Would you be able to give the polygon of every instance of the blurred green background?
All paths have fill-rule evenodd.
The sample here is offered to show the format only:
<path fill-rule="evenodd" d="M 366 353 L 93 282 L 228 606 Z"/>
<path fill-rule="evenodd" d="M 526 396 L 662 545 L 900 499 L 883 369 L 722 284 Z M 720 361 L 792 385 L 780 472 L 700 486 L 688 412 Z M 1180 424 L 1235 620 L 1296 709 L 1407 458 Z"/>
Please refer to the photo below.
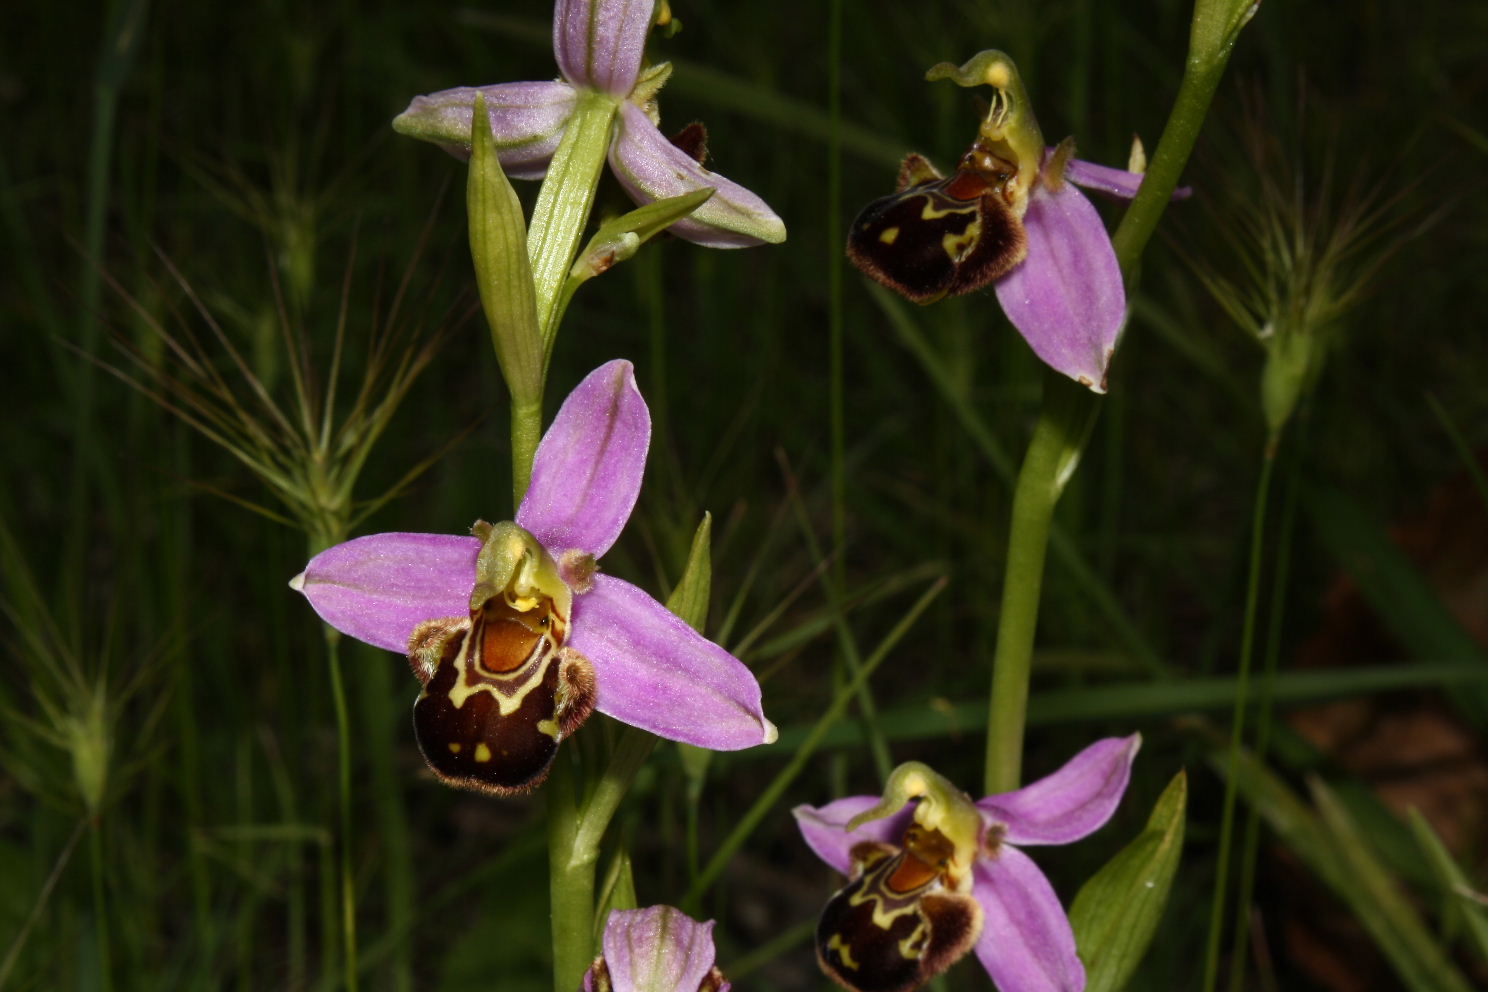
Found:
<path fill-rule="evenodd" d="M 297 367 L 321 384 L 337 361 L 345 379 L 329 406 L 344 417 L 378 341 L 431 343 L 434 351 L 366 462 L 355 495 L 374 501 L 428 459 L 434 463 L 356 529 L 460 532 L 476 519 L 510 515 L 504 396 L 471 288 L 460 163 L 388 128 L 411 96 L 451 86 L 553 77 L 547 2 L 493 4 L 10 4 L 0 16 L 1 206 L 0 353 L 4 611 L 0 743 L 0 986 L 17 989 L 325 988 L 337 981 L 334 721 L 318 621 L 285 584 L 307 559 L 307 539 L 272 496 L 242 464 L 183 423 L 184 384 L 220 382 L 267 423 L 262 396 L 291 411 Z M 1224 782 L 1213 759 L 1233 700 L 1256 482 L 1267 441 L 1258 395 L 1263 353 L 1206 285 L 1256 283 L 1244 233 L 1269 204 L 1316 236 L 1333 274 L 1295 292 L 1349 294 L 1321 374 L 1279 446 L 1262 584 L 1261 645 L 1280 665 L 1268 769 L 1241 790 L 1263 821 L 1247 937 L 1234 943 L 1250 989 L 1453 988 L 1441 967 L 1486 984 L 1482 911 L 1465 895 L 1488 877 L 1488 490 L 1482 471 L 1488 424 L 1485 5 L 1424 3 L 1265 4 L 1243 34 L 1186 177 L 1195 196 L 1171 208 L 1149 252 L 1097 431 L 1062 505 L 1045 591 L 1026 777 L 1046 774 L 1094 737 L 1141 730 L 1146 740 L 1124 808 L 1100 835 L 1041 860 L 1064 900 L 1140 826 L 1177 769 L 1190 772 L 1189 842 L 1168 913 L 1135 988 L 1198 988 Z M 721 253 L 664 240 L 579 291 L 556 349 L 549 406 L 602 360 L 632 358 L 658 428 L 637 518 L 605 567 L 664 595 L 703 511 L 714 514 L 712 633 L 758 672 L 781 742 L 688 771 L 671 745 L 660 746 L 616 822 L 631 851 L 640 903 L 674 902 L 806 734 L 842 683 L 844 644 L 868 656 L 938 577 L 950 582 L 875 674 L 871 715 L 855 705 L 693 909 L 719 921 L 720 962 L 740 988 L 825 988 L 808 945 L 813 915 L 838 882 L 799 843 L 787 807 L 879 788 L 882 758 L 927 760 L 966 785 L 977 782 L 1011 480 L 1038 405 L 1039 368 L 988 292 L 922 309 L 884 309 L 840 256 L 846 220 L 892 186 L 898 159 L 913 149 L 950 166 L 972 138 L 980 108 L 969 91 L 921 82 L 927 66 L 997 46 L 1018 60 L 1047 138 L 1076 135 L 1082 158 L 1124 165 L 1134 134 L 1154 148 L 1181 74 L 1191 9 L 1175 2 L 844 3 L 841 65 L 829 58 L 827 4 L 675 2 L 683 30 L 650 48 L 677 68 L 661 99 L 664 131 L 705 120 L 715 169 L 761 194 L 789 225 L 784 246 Z M 340 656 L 352 712 L 361 973 L 369 990 L 549 988 L 542 803 L 453 793 L 425 774 L 406 717 L 417 688 L 397 657 L 348 642 Z M 845 486 L 831 491 L 829 326 L 844 328 Z M 1345 258 L 1326 255 L 1327 234 L 1352 215 L 1364 221 Z M 841 197 L 834 203 L 831 79 L 839 77 Z M 1403 818 L 1417 806 L 1451 852 L 1447 862 Z M 966 963 L 943 987 L 986 988 L 986 975 Z M 627 205 L 607 178 L 598 210 Z"/>

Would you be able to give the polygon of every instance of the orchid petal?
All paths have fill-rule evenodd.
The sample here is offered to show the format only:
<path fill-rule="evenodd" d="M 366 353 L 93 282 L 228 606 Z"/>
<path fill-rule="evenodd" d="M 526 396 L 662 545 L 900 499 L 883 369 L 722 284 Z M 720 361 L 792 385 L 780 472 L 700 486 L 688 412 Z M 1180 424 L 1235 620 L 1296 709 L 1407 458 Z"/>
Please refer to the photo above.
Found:
<path fill-rule="evenodd" d="M 1073 159 L 1068 162 L 1064 175 L 1064 179 L 1081 186 L 1098 190 L 1125 199 L 1136 197 L 1145 175 L 1081 160 Z"/>
<path fill-rule="evenodd" d="M 716 954 L 712 934 L 714 922 L 699 923 L 673 907 L 660 905 L 644 909 L 611 911 L 602 940 L 603 956 L 614 992 L 696 992 L 712 967 Z"/>
<path fill-rule="evenodd" d="M 614 543 L 632 512 L 640 490 L 650 436 L 650 412 L 636 385 L 632 364 L 624 360 L 614 360 L 593 371 L 569 394 L 537 448 L 529 487 L 514 521 L 534 535 L 555 556 L 574 548 L 600 558 Z"/>
<path fill-rule="evenodd" d="M 592 662 L 597 678 L 599 711 L 663 737 L 717 750 L 734 750 L 774 741 L 777 729 L 763 716 L 759 683 L 744 664 L 721 647 L 703 637 L 641 589 L 614 577 L 598 574 L 590 591 L 575 597 L 568 645 Z"/>
<path fill-rule="evenodd" d="M 852 867 L 851 848 L 857 844 L 867 841 L 898 844 L 912 819 L 914 809 L 911 805 L 890 816 L 866 822 L 850 831 L 845 827 L 854 817 L 874 807 L 881 799 L 877 796 L 856 796 L 839 799 L 820 808 L 802 804 L 792 810 L 804 839 L 818 857 L 843 875 L 850 875 Z"/>
<path fill-rule="evenodd" d="M 1081 839 L 1105 824 L 1114 812 L 1128 785 L 1132 762 L 1141 744 L 1140 733 L 1124 738 L 1107 738 L 1088 746 L 1054 773 L 1016 791 L 986 798 L 976 804 L 991 821 L 1006 828 L 1004 839 L 1011 844 L 1065 844 Z"/>
<path fill-rule="evenodd" d="M 553 38 L 554 54 L 564 78 L 574 83 L 599 89 L 618 97 L 626 97 L 635 86 L 655 8 L 654 0 L 557 0 L 554 11 Z"/>
<path fill-rule="evenodd" d="M 519 82 L 477 87 L 459 87 L 413 98 L 407 109 L 392 121 L 394 129 L 404 135 L 436 143 L 458 157 L 467 159 L 471 152 L 471 128 L 475 95 L 484 95 L 500 164 L 509 177 L 535 180 L 543 176 L 575 106 L 576 92 L 567 82 L 551 81 L 547 82 Z"/>
<path fill-rule="evenodd" d="M 681 149 L 671 144 L 637 105 L 625 102 L 620 109 L 618 128 L 609 156 L 613 172 L 634 201 L 643 204 L 711 187 L 716 193 L 688 216 L 667 229 L 681 238 L 709 247 L 730 248 L 785 241 L 785 224 L 761 198 L 747 189 L 705 168 Z"/>
<path fill-rule="evenodd" d="M 1065 183 L 1055 192 L 1042 185 L 1036 187 L 1023 220 L 1028 242 L 1027 259 L 995 283 L 997 295 L 1004 311 L 1041 360 L 1056 370 L 1099 392 L 1104 392 L 1107 366 L 1126 316 L 1124 284 L 1110 239 L 1096 210 L 1072 184 Z"/>
<path fill-rule="evenodd" d="M 393 532 L 365 536 L 332 547 L 313 558 L 302 573 L 290 581 L 291 587 L 303 593 L 323 620 L 344 634 L 388 650 L 406 654 L 413 630 L 425 620 L 467 615 L 481 541 L 467 536 Z"/>
<path fill-rule="evenodd" d="M 1044 874 L 1025 854 L 1005 844 L 990 858 L 979 858 L 973 870 L 973 894 L 984 910 L 983 928 L 975 948 L 978 957 L 1001 992 L 1079 992 L 1085 987 L 1085 972 L 1076 952 L 1075 939 L 1067 915 Z"/>
<path fill-rule="evenodd" d="M 1146 177 L 1142 174 L 1072 158 L 1068 163 L 1064 175 L 1066 180 L 1086 188 L 1094 189 L 1120 198 L 1129 199 L 1135 197 Z M 1191 187 L 1178 187 L 1172 194 L 1173 200 L 1184 199 L 1191 195 Z"/>

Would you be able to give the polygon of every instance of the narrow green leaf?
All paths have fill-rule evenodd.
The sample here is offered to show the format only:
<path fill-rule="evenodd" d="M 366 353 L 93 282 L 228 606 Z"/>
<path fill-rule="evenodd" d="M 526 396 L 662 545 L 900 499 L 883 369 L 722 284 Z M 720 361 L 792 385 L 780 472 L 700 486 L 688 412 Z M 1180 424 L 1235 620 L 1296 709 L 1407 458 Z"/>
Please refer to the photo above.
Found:
<path fill-rule="evenodd" d="M 713 196 L 715 189 L 706 188 L 653 202 L 625 213 L 602 224 L 575 260 L 562 287 L 560 298 L 555 312 L 562 315 L 578 288 L 585 282 L 607 271 L 616 264 L 632 257 L 640 246 L 679 220 L 683 219 Z"/>
<path fill-rule="evenodd" d="M 1165 907 L 1182 850 L 1187 794 L 1186 772 L 1179 771 L 1159 798 L 1144 830 L 1083 885 L 1071 908 L 1070 918 L 1080 953 L 1087 966 L 1087 992 L 1115 992 L 1125 986 L 1148 948 Z"/>
<path fill-rule="evenodd" d="M 1482 903 L 1450 852 L 1419 809 L 1412 807 L 1408 815 L 1410 827 L 1422 851 L 1428 860 L 1442 889 L 1445 915 L 1449 921 L 1459 922 L 1475 952 L 1483 960 L 1488 961 L 1488 907 Z"/>
<path fill-rule="evenodd" d="M 667 600 L 667 608 L 701 633 L 706 625 L 711 589 L 711 514 L 706 512 L 694 535 L 683 575 Z M 701 786 L 712 757 L 712 751 L 684 743 L 678 743 L 677 747 L 688 782 L 690 798 L 695 799 L 701 790 Z"/>
<path fill-rule="evenodd" d="M 652 202 L 627 212 L 602 224 L 591 239 L 575 268 L 583 264 L 585 258 L 595 251 L 617 243 L 625 234 L 633 234 L 643 243 L 690 214 L 713 196 L 715 190 L 709 187 Z"/>
<path fill-rule="evenodd" d="M 1314 801 L 1324 823 L 1333 835 L 1333 847 L 1350 883 L 1341 894 L 1361 923 L 1368 929 L 1406 987 L 1417 992 L 1470 992 L 1472 987 L 1419 916 L 1418 910 L 1402 891 L 1395 876 L 1384 866 L 1363 832 L 1359 830 L 1342 803 L 1321 780 L 1311 781 Z"/>
<path fill-rule="evenodd" d="M 1276 775 L 1248 753 L 1241 753 L 1233 770 L 1227 766 L 1226 756 L 1216 752 L 1212 761 L 1223 774 L 1235 774 L 1240 793 L 1254 804 L 1283 842 L 1334 891 L 1374 939 L 1406 989 L 1416 992 L 1467 992 L 1470 986 L 1429 932 L 1413 905 L 1403 896 L 1393 875 L 1385 869 L 1377 854 L 1332 791 L 1316 779 L 1312 785 L 1316 812 Z"/>
<path fill-rule="evenodd" d="M 711 514 L 705 513 L 694 534 L 687 562 L 680 580 L 668 598 L 666 607 L 700 633 L 706 624 L 711 586 Z"/>
<path fill-rule="evenodd" d="M 595 945 L 599 946 L 611 911 L 636 909 L 638 905 L 630 857 L 622 843 L 616 850 L 600 889 L 594 921 L 594 933 Z"/>
<path fill-rule="evenodd" d="M 527 252 L 527 231 L 520 201 L 499 163 L 483 96 L 477 93 L 472 126 L 472 152 L 467 189 L 470 245 L 482 307 L 488 322 L 497 357 L 515 405 L 540 403 L 542 394 L 543 350 L 538 324 L 534 283 Z"/>

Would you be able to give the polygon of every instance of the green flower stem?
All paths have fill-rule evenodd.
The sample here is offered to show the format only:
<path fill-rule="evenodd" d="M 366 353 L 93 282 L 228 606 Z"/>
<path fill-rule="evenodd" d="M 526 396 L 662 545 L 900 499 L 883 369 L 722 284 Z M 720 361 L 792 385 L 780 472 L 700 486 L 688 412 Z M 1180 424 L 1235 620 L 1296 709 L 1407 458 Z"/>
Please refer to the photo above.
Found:
<path fill-rule="evenodd" d="M 569 992 L 580 987 L 584 970 L 588 967 L 593 944 L 594 864 L 574 863 L 570 855 L 578 831 L 580 818 L 574 795 L 574 775 L 571 756 L 560 752 L 544 791 L 547 807 L 550 878 L 550 904 L 554 991 Z"/>
<path fill-rule="evenodd" d="M 561 313 L 558 305 L 588 219 L 604 164 L 617 107 L 614 97 L 595 91 L 583 91 L 579 97 L 539 193 L 528 231 L 528 251 L 536 291 L 538 323 L 546 356 L 550 356 Z"/>
<path fill-rule="evenodd" d="M 572 766 L 560 758 L 547 786 L 549 823 L 550 881 L 555 992 L 572 992 L 580 987 L 585 972 L 595 957 L 595 878 L 601 843 L 610 822 L 635 777 L 657 742 L 656 736 L 634 728 L 625 728 L 601 777 L 581 805 L 575 803 Z"/>
<path fill-rule="evenodd" d="M 343 973 L 346 992 L 355 992 L 357 984 L 356 890 L 351 849 L 352 836 L 351 739 L 347 701 L 339 661 L 340 633 L 328 625 L 324 625 L 327 659 L 337 728 L 339 831 L 338 843 L 342 928 Z"/>
<path fill-rule="evenodd" d="M 1269 595 L 1265 657 L 1256 709 L 1256 735 L 1252 750 L 1253 759 L 1262 764 L 1267 760 L 1271 741 L 1272 716 L 1289 579 L 1303 462 L 1300 445 L 1294 445 L 1286 452 L 1285 487 L 1276 547 L 1276 558 Z M 1260 811 L 1257 804 L 1251 802 L 1247 808 L 1243 843 L 1241 850 L 1239 883 L 1237 887 L 1229 989 L 1243 989 L 1250 931 L 1249 907 L 1253 896 L 1260 841 Z M 1277 437 L 1267 443 L 1273 460 L 1279 457 L 1274 444 L 1282 439 Z"/>
<path fill-rule="evenodd" d="M 1029 681 L 1043 571 L 1054 508 L 1100 410 L 1097 397 L 1052 371 L 1046 375 L 1043 407 L 1016 483 L 1004 580 L 1001 617 L 994 657 L 984 784 L 988 793 L 1008 791 L 1019 786 Z M 1224 36 L 1224 44 L 1200 47 L 1201 35 L 1196 31 L 1179 92 L 1141 188 L 1111 239 L 1127 287 L 1134 285 L 1141 256 L 1169 202 L 1196 141 L 1243 20 Z"/>
<path fill-rule="evenodd" d="M 111 951 L 109 930 L 110 918 L 107 905 L 105 876 L 107 861 L 105 857 L 102 819 L 96 815 L 92 819 L 89 831 L 90 869 L 95 916 L 94 926 L 96 934 L 100 988 L 107 992 L 113 988 Z"/>
<path fill-rule="evenodd" d="M 1254 503 L 1248 580 L 1227 767 L 1231 769 L 1238 767 L 1243 742 L 1246 712 L 1249 701 L 1249 677 L 1253 658 L 1265 534 L 1264 530 L 1275 459 L 1268 454 L 1263 459 Z M 1238 775 L 1227 774 L 1224 794 L 1216 876 L 1211 903 L 1211 915 L 1206 950 L 1203 989 L 1209 992 L 1215 989 L 1218 976 L 1221 937 L 1233 840 Z"/>
<path fill-rule="evenodd" d="M 1133 283 L 1140 258 L 1176 188 L 1183 169 L 1189 158 L 1228 60 L 1230 49 L 1226 48 L 1211 60 L 1202 62 L 1190 57 L 1171 112 L 1139 191 L 1112 237 L 1117 259 L 1129 288 Z"/>
<path fill-rule="evenodd" d="M 541 395 L 536 402 L 528 404 L 512 403 L 510 432 L 512 452 L 513 508 L 520 506 L 529 484 L 536 451 L 541 438 L 543 428 Z"/>
<path fill-rule="evenodd" d="M 1045 559 L 1055 506 L 1088 436 L 1099 408 L 1098 396 L 1051 369 L 1046 373 L 1043 407 L 1018 476 L 1014 494 L 990 697 L 984 792 L 991 794 L 1010 791 L 1019 787 L 1030 675 Z"/>

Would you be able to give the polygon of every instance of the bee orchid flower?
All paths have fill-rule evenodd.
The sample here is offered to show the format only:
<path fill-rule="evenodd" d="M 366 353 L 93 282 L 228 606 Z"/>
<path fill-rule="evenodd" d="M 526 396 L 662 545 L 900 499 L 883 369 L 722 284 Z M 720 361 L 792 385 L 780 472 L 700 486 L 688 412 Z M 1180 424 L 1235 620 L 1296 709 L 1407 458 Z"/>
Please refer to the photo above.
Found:
<path fill-rule="evenodd" d="M 1043 362 L 1096 392 L 1105 392 L 1108 366 L 1126 319 L 1125 289 L 1115 253 L 1100 215 L 1075 186 L 1083 186 L 1129 200 L 1137 194 L 1143 175 L 1073 159 L 1073 140 L 1046 148 L 1017 69 L 1004 53 L 987 50 L 958 68 L 946 62 L 930 69 L 927 79 L 951 79 L 963 86 L 989 84 L 995 95 L 974 143 L 948 178 L 923 156 L 912 153 L 902 164 L 896 193 L 869 203 L 852 223 L 847 255 L 864 273 L 916 303 L 926 304 L 993 285 L 1005 314 Z"/>
<path fill-rule="evenodd" d="M 1141 736 L 1101 739 L 1051 775 L 1018 790 L 974 801 L 920 762 L 901 765 L 890 774 L 884 795 L 846 797 L 819 808 L 800 806 L 793 811 L 807 844 L 826 862 L 850 879 L 826 905 L 815 933 L 819 963 L 829 977 L 853 992 L 911 992 L 973 950 L 1001 992 L 1082 992 L 1086 982 L 1069 920 L 1047 878 L 1020 847 L 1071 843 L 1093 832 L 1111 817 L 1125 790 Z"/>
<path fill-rule="evenodd" d="M 640 205 L 710 187 L 715 193 L 691 214 L 668 228 L 680 237 L 710 247 L 739 247 L 784 241 L 785 224 L 758 195 L 705 168 L 701 160 L 705 141 L 698 136 L 678 147 L 660 133 L 656 96 L 672 71 L 667 63 L 643 69 L 644 50 L 655 7 L 653 0 L 558 0 L 554 8 L 553 47 L 561 78 L 549 81 L 515 82 L 476 87 L 459 87 L 417 97 L 392 123 L 400 133 L 438 144 L 460 157 L 468 157 L 475 96 L 483 94 L 502 167 L 510 177 L 543 178 L 581 99 L 592 96 L 612 102 L 617 120 L 607 154 L 611 169 L 630 197 Z"/>
<path fill-rule="evenodd" d="M 611 911 L 602 940 L 602 954 L 584 976 L 581 992 L 729 992 L 731 985 L 714 964 L 713 922 L 699 923 L 673 907 L 660 905 L 644 909 Z"/>
<path fill-rule="evenodd" d="M 629 362 L 616 359 L 590 373 L 567 398 L 536 450 L 531 483 L 513 522 L 475 524 L 472 536 L 391 532 L 361 537 L 319 553 L 291 583 L 330 626 L 362 641 L 406 655 L 423 688 L 413 708 L 417 743 L 435 774 L 452 784 L 504 795 L 528 791 L 543 782 L 558 747 L 595 709 L 659 736 L 721 751 L 771 742 L 777 732 L 762 712 L 760 686 L 743 662 L 696 632 L 642 589 L 598 571 L 597 560 L 615 543 L 637 500 L 650 438 L 650 418 Z"/>

